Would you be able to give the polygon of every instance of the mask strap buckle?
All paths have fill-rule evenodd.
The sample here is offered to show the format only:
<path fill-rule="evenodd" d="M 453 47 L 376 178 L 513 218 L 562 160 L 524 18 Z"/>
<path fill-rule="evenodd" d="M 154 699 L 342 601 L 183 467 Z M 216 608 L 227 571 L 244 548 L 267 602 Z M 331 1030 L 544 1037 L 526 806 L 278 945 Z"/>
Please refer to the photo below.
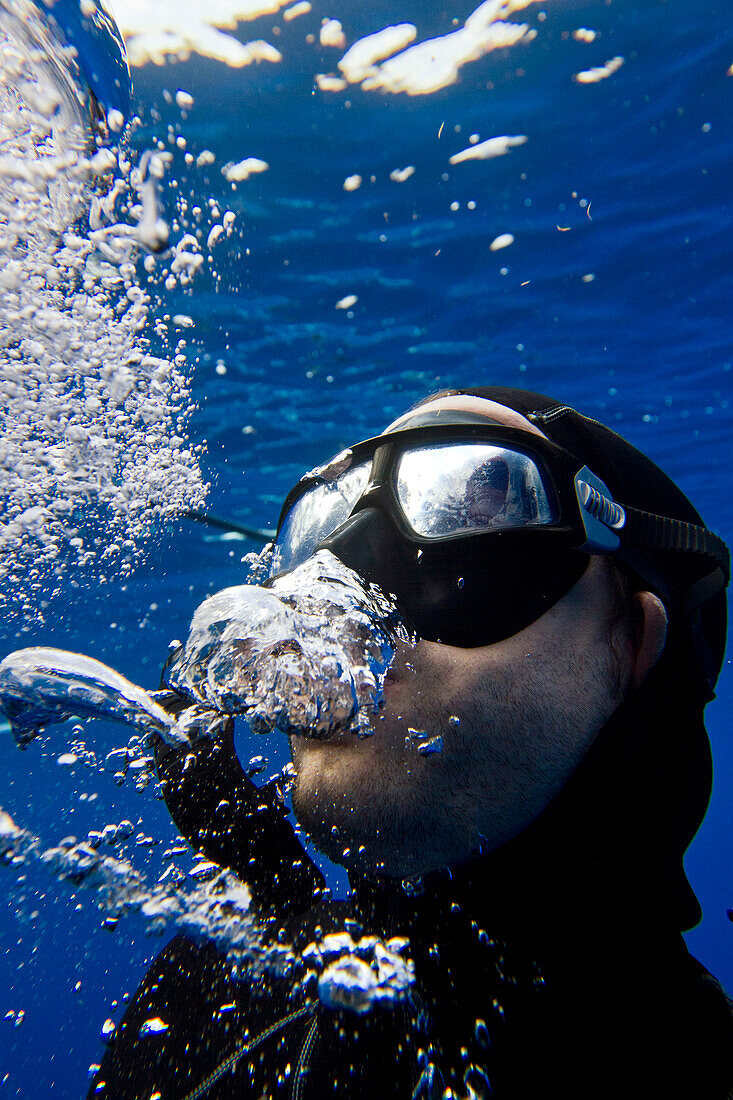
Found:
<path fill-rule="evenodd" d="M 598 553 L 611 553 L 619 549 L 620 539 L 617 531 L 624 527 L 626 516 L 624 509 L 614 501 L 611 493 L 607 486 L 585 466 L 575 476 L 574 481 L 577 500 L 587 540 L 578 550 L 585 552 Z"/>

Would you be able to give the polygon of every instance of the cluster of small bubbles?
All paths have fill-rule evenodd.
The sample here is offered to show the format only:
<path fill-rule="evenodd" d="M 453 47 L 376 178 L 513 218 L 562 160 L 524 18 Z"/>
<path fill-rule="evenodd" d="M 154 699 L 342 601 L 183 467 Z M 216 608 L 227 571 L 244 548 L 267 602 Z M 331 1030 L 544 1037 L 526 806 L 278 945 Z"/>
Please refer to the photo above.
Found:
<path fill-rule="evenodd" d="M 5 863 L 23 868 L 32 859 L 45 868 L 60 882 L 69 884 L 74 891 L 81 889 L 90 891 L 94 905 L 105 915 L 101 927 L 113 933 L 123 914 L 134 912 L 143 916 L 148 934 L 161 934 L 172 928 L 181 930 L 202 941 L 212 940 L 228 957 L 234 969 L 247 967 L 257 976 L 273 971 L 281 972 L 292 963 L 292 951 L 281 944 L 271 945 L 263 941 L 261 933 L 250 914 L 251 896 L 248 887 L 231 873 L 200 856 L 187 876 L 171 864 L 152 887 L 130 860 L 108 852 L 105 848 L 130 839 L 136 831 L 131 821 L 126 820 L 91 831 L 86 839 L 80 841 L 74 836 L 63 837 L 54 847 L 44 849 L 39 838 L 20 828 L 5 811 L 0 810 L 0 839 Z M 132 849 L 135 853 L 157 842 L 139 830 Z M 15 1022 L 19 1013 L 14 1011 L 5 1018 Z M 175 853 L 189 850 L 184 846 L 174 848 Z"/>
<path fill-rule="evenodd" d="M 78 763 L 89 769 L 95 769 L 99 767 L 99 762 L 96 752 L 88 747 L 83 737 L 84 727 L 77 723 L 71 727 L 71 738 L 68 751 L 57 758 L 58 764 L 74 765 Z"/>
<path fill-rule="evenodd" d="M 143 791 L 156 779 L 155 757 L 149 751 L 147 739 L 136 734 L 130 737 L 126 746 L 112 749 L 106 754 L 103 767 L 105 771 L 111 772 L 116 785 L 120 786 L 125 783 L 128 778 L 134 779 L 134 785 L 137 792 Z"/>
<path fill-rule="evenodd" d="M 218 201 L 210 197 L 203 205 L 197 204 L 183 194 L 176 179 L 171 179 L 170 189 L 175 201 L 175 210 L 171 226 L 173 233 L 183 235 L 170 251 L 160 257 L 150 254 L 145 261 L 145 269 L 152 285 L 163 287 L 167 291 L 189 286 L 198 271 L 206 266 L 214 283 L 221 282 L 215 263 L 214 250 L 218 243 L 232 236 L 236 215 L 232 210 L 221 210 Z M 157 142 L 157 153 L 166 165 L 182 160 L 187 169 L 195 165 L 199 170 L 215 163 L 215 155 L 209 150 L 203 150 L 196 158 L 187 148 L 187 139 L 181 132 L 181 123 L 168 123 L 165 141 L 160 137 Z M 165 88 L 162 95 L 170 106 L 174 102 L 181 110 L 181 118 L 186 119 L 188 110 L 194 101 L 190 94 L 182 90 L 176 93 L 175 100 Z M 189 327 L 193 322 L 184 315 L 165 315 L 155 328 L 159 335 L 165 335 L 167 324 L 171 322 L 178 327 Z M 179 341 L 178 354 L 185 348 L 185 341 Z"/>
<path fill-rule="evenodd" d="M 273 543 L 269 543 L 259 552 L 252 552 L 245 555 L 242 560 L 247 566 L 249 571 L 246 579 L 246 583 L 256 585 L 264 583 L 269 577 L 273 558 L 273 552 L 274 548 Z"/>
<path fill-rule="evenodd" d="M 281 770 L 270 777 L 267 785 L 271 785 L 276 796 L 282 804 L 286 803 L 287 799 L 295 784 L 297 776 L 295 766 L 290 762 L 283 766 Z"/>
<path fill-rule="evenodd" d="M 126 576 L 134 567 L 159 521 L 202 504 L 205 493 L 196 450 L 185 443 L 185 423 L 192 409 L 181 348 L 172 359 L 155 356 L 144 333 L 151 311 L 151 290 L 141 281 L 137 261 L 141 248 L 164 249 L 169 229 L 159 214 L 156 193 L 166 168 L 166 155 L 99 148 L 64 81 L 70 82 L 62 50 L 58 59 L 39 53 L 27 38 L 14 38 L 3 25 L 0 37 L 0 599 L 5 607 L 28 617 L 42 617 L 41 590 L 52 593 L 77 566 L 101 566 L 100 582 L 113 572 Z M 173 246 L 168 270 L 177 282 L 188 282 L 201 262 L 200 249 L 185 237 Z"/>
<path fill-rule="evenodd" d="M 118 824 L 109 823 L 99 830 L 90 830 L 87 836 L 86 843 L 96 850 L 102 845 L 113 846 L 120 845 L 134 834 L 134 825 L 128 819 L 124 819 Z"/>
<path fill-rule="evenodd" d="M 301 956 L 303 964 L 308 968 L 301 983 L 306 995 L 317 995 L 321 1002 L 331 1008 L 346 1009 L 359 1013 L 368 1012 L 375 1004 L 398 1003 L 407 997 L 415 979 L 414 963 L 407 956 L 409 941 L 404 937 L 396 936 L 384 942 L 374 935 L 362 936 L 354 941 L 349 931 L 321 936 L 305 948 Z"/>

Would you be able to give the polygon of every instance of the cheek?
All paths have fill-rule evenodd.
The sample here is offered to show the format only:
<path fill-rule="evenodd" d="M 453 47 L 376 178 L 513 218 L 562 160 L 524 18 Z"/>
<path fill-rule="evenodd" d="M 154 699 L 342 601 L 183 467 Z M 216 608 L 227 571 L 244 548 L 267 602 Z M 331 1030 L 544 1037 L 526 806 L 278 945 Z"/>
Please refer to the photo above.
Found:
<path fill-rule="evenodd" d="M 460 717 L 460 712 L 473 711 L 478 707 L 486 685 L 500 675 L 500 663 L 497 659 L 496 645 L 479 649 L 461 649 L 431 642 L 420 642 L 416 650 L 412 688 L 412 696 L 426 707 L 445 714 L 446 719 L 453 715 Z"/>
<path fill-rule="evenodd" d="M 552 638 L 534 636 L 531 628 L 503 642 L 476 650 L 460 650 L 425 642 L 416 678 L 421 688 L 415 692 L 416 708 L 421 716 L 441 726 L 446 750 L 472 758 L 510 750 L 515 757 L 525 759 L 547 741 L 549 755 L 554 755 L 568 738 L 587 744 L 619 704 L 623 677 L 606 636 L 595 630 L 587 638 L 571 630 L 554 633 Z"/>

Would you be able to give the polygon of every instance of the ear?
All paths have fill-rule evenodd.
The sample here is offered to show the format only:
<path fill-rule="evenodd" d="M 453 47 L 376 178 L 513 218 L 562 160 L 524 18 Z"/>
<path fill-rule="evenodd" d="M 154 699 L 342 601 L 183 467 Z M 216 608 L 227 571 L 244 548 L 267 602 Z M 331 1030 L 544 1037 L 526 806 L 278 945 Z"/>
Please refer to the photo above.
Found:
<path fill-rule="evenodd" d="M 634 689 L 638 688 L 659 659 L 663 651 L 666 638 L 668 621 L 666 611 L 660 599 L 650 591 L 641 591 L 634 594 L 633 639 L 634 658 L 631 673 L 631 684 Z"/>

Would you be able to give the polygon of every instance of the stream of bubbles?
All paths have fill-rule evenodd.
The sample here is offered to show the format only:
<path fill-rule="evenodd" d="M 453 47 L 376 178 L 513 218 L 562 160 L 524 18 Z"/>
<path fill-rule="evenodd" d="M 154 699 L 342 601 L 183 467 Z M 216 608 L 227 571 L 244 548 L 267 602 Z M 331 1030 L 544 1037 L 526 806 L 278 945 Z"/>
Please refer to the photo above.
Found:
<path fill-rule="evenodd" d="M 29 13 L 15 21 L 10 7 L 0 20 L 0 605 L 5 615 L 16 614 L 23 630 L 43 616 L 44 603 L 81 567 L 94 567 L 97 580 L 130 572 L 142 555 L 148 537 L 162 519 L 201 505 L 205 492 L 196 451 L 186 443 L 186 421 L 192 409 L 184 355 L 155 355 L 146 334 L 151 315 L 152 287 L 147 284 L 141 249 L 161 249 L 167 242 L 168 228 L 157 212 L 156 189 L 162 185 L 168 154 L 158 151 L 139 156 L 98 142 L 82 112 L 63 49 L 48 41 Z M 185 265 L 185 251 L 177 269 L 184 280 L 202 259 Z M 112 112 L 109 121 L 112 138 L 123 122 Z"/>

